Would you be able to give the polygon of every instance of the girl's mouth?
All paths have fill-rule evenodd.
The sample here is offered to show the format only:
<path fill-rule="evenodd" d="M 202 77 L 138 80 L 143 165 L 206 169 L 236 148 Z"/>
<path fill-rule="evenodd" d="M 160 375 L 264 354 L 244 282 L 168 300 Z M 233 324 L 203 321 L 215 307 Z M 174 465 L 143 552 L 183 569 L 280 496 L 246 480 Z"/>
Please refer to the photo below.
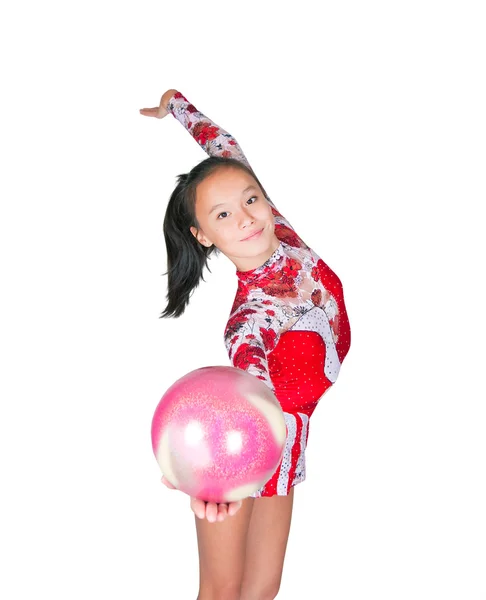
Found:
<path fill-rule="evenodd" d="M 257 232 L 256 232 L 250 236 L 240 241 L 248 241 L 256 239 L 259 237 L 263 230 L 263 227 L 262 229 Z"/>

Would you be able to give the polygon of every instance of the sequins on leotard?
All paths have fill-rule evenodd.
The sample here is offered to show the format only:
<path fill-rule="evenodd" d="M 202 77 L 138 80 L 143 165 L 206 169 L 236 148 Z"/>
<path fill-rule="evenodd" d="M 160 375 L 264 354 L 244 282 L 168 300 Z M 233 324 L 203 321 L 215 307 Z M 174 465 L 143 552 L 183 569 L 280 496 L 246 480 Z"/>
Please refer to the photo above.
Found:
<path fill-rule="evenodd" d="M 308 440 L 309 420 L 321 397 L 337 379 L 342 362 L 350 348 L 351 336 L 341 281 L 323 260 L 300 238 L 287 220 L 280 213 L 268 197 L 275 223 L 275 234 L 280 241 L 279 246 L 264 264 L 250 271 L 236 271 L 238 288 L 224 333 L 224 341 L 233 366 L 246 370 L 266 383 L 274 392 L 282 407 L 288 432 L 283 458 L 271 479 L 253 497 L 280 495 L 287 495 L 292 487 L 306 479 L 305 450 Z M 235 138 L 196 109 L 183 95 L 178 92 L 169 100 L 168 109 L 209 155 L 234 157 L 250 166 Z"/>

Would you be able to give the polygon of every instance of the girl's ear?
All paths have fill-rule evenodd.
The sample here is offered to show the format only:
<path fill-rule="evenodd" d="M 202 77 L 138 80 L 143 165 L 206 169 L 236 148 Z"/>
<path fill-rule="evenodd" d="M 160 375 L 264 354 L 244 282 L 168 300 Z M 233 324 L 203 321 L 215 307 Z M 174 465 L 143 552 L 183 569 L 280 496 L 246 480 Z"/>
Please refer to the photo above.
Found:
<path fill-rule="evenodd" d="M 193 236 L 203 245 L 209 248 L 212 244 L 206 237 L 193 226 L 192 227 L 191 225 L 190 230 Z"/>

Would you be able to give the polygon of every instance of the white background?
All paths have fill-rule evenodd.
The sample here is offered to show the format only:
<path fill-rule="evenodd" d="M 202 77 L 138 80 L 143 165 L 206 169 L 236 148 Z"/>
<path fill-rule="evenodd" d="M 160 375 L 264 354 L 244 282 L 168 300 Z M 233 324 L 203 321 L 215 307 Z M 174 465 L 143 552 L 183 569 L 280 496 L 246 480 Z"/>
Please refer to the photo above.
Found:
<path fill-rule="evenodd" d="M 293 519 L 279 600 L 301 598 L 335 600 L 486 600 L 486 459 L 484 368 L 484 291 L 485 115 L 485 25 L 480 2 L 210 2 L 12 2 L 0 12 L 1 84 L 1 383 L 0 448 L 2 481 L 0 597 L 7 599 L 196 599 L 198 587 L 196 533 L 187 495 L 163 487 L 150 442 L 151 416 L 168 385 L 195 367 L 229 364 L 222 335 L 236 288 L 234 265 L 223 255 L 215 259 L 181 319 L 158 319 L 165 306 L 166 262 L 162 225 L 167 201 L 179 175 L 207 157 L 172 115 L 160 120 L 140 116 L 139 108 L 156 106 L 166 89 L 177 88 L 200 110 L 235 136 L 273 201 L 299 234 L 342 279 L 352 330 L 352 345 L 338 380 L 313 415 L 307 452 L 307 481 L 296 488 Z"/>

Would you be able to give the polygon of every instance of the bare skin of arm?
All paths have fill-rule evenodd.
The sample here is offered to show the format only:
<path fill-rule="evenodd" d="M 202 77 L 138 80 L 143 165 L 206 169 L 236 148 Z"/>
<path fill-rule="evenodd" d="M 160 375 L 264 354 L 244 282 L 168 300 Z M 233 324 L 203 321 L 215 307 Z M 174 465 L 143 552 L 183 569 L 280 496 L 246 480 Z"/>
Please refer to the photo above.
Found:
<path fill-rule="evenodd" d="M 226 517 L 235 515 L 242 506 L 242 500 L 237 502 L 223 503 L 206 502 L 191 496 L 190 503 L 191 508 L 196 516 L 200 519 L 207 518 L 209 522 L 222 522 Z M 140 109 L 140 114 L 145 116 L 154 117 L 160 119 L 164 118 L 169 113 L 167 109 L 168 101 L 178 91 L 175 89 L 168 89 L 162 96 L 158 107 L 144 108 Z M 170 489 L 177 489 L 163 475 L 161 481 Z"/>

